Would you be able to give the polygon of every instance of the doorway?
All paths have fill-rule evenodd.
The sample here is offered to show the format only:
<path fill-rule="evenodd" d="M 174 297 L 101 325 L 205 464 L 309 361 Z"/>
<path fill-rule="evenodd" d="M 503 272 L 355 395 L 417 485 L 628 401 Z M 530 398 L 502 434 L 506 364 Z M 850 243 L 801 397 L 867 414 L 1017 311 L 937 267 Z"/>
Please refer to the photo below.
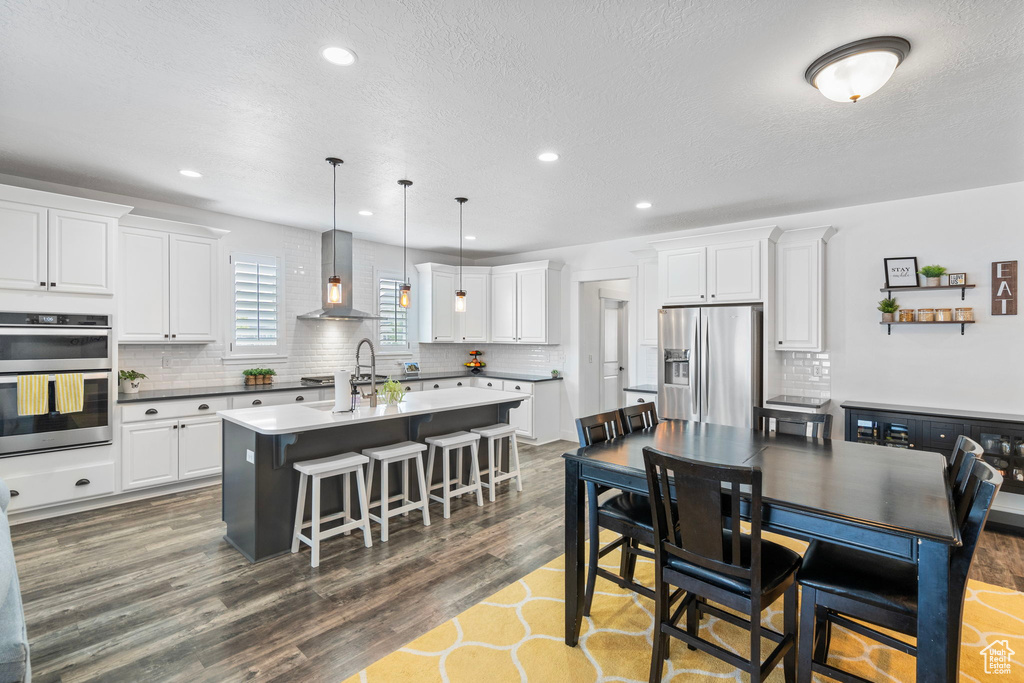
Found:
<path fill-rule="evenodd" d="M 601 296 L 600 344 L 599 349 L 601 380 L 600 379 L 601 394 L 600 403 L 602 412 L 617 409 L 623 404 L 627 361 L 627 322 L 626 311 L 627 301 Z"/>
<path fill-rule="evenodd" d="M 581 282 L 579 303 L 580 319 L 580 414 L 586 415 L 620 408 L 624 403 L 624 388 L 628 386 L 631 367 L 630 356 L 630 309 L 632 286 L 630 279 L 609 279 Z"/>

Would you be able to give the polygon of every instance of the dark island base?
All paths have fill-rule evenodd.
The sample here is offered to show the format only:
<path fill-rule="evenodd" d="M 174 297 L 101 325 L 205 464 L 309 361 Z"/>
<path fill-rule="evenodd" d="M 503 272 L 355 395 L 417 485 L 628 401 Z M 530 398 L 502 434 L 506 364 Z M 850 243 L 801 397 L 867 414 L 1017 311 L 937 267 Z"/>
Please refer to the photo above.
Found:
<path fill-rule="evenodd" d="M 411 440 L 423 442 L 425 438 L 507 421 L 509 410 L 520 405 L 516 402 L 477 407 L 313 430 L 297 434 L 269 435 L 260 434 L 227 420 L 223 421 L 223 484 L 222 517 L 227 526 L 226 540 L 252 562 L 258 562 L 290 551 L 299 476 L 292 463 Z M 340 510 L 342 498 L 342 477 L 324 481 L 321 493 L 321 515 L 325 516 Z M 390 476 L 390 496 L 402 491 L 397 465 Z M 410 473 L 410 500 L 420 500 L 414 472 Z M 368 492 L 370 500 L 378 500 L 380 476 L 378 472 L 374 477 L 373 489 Z M 481 441 L 479 456 L 482 472 L 486 461 L 487 441 Z M 434 469 L 438 474 L 427 473 L 432 482 L 440 482 L 440 462 L 435 462 Z M 352 515 L 360 515 L 353 480 Z M 469 455 L 467 449 L 463 458 L 464 477 L 470 471 Z M 376 543 L 379 538 L 379 529 L 375 525 L 372 532 Z M 312 509 L 307 497 L 306 511 Z"/>

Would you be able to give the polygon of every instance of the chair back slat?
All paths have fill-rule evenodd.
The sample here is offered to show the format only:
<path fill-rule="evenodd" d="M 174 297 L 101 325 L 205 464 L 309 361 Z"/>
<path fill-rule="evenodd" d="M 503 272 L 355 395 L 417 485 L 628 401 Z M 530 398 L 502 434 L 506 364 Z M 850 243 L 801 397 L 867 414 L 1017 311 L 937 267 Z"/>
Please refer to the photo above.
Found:
<path fill-rule="evenodd" d="M 964 435 L 960 435 L 951 454 L 947 458 L 947 476 L 955 498 L 961 492 L 973 470 L 973 460 L 981 459 L 984 454 L 984 449 L 980 444 Z"/>
<path fill-rule="evenodd" d="M 589 446 L 607 441 L 622 436 L 624 432 L 619 412 L 616 410 L 576 419 L 578 438 L 581 447 Z"/>
<path fill-rule="evenodd" d="M 783 433 L 820 438 L 831 439 L 832 415 L 828 413 L 818 413 L 800 412 L 754 407 L 753 412 L 753 419 L 754 429 L 766 432 L 775 431 L 779 433 Z"/>
<path fill-rule="evenodd" d="M 717 465 L 681 458 L 646 446 L 643 453 L 654 520 L 657 558 L 662 565 L 668 554 L 709 570 L 749 580 L 753 590 L 760 591 L 761 471 L 757 468 Z M 750 558 L 744 558 L 742 552 L 743 540 L 740 515 L 740 502 L 742 487 L 749 487 L 751 532 L 750 539 Z"/>
<path fill-rule="evenodd" d="M 624 428 L 626 433 L 632 433 L 639 430 L 649 428 L 659 423 L 656 407 L 653 402 L 647 402 L 640 404 L 635 404 L 619 409 L 620 419 Z"/>
<path fill-rule="evenodd" d="M 962 604 L 970 569 L 980 536 L 986 522 L 994 500 L 1003 482 L 1003 477 L 990 465 L 982 459 L 970 458 L 972 466 L 960 496 L 957 515 L 962 545 L 953 548 L 950 566 L 951 595 L 958 596 Z"/>

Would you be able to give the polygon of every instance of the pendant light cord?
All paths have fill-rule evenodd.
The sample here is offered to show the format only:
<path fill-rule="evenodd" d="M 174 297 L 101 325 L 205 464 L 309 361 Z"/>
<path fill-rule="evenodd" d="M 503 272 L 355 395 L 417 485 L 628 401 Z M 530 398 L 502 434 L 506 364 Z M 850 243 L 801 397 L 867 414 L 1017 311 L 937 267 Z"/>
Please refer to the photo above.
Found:
<path fill-rule="evenodd" d="M 332 241 L 333 263 L 333 269 L 332 276 L 336 276 L 337 272 L 336 259 L 337 254 L 336 250 L 337 216 L 337 185 L 336 180 L 337 168 L 337 164 L 332 163 L 333 171 L 333 222 Z"/>
<path fill-rule="evenodd" d="M 464 202 L 460 202 L 460 276 L 459 289 L 463 291 L 463 210 Z"/>
<path fill-rule="evenodd" d="M 408 185 L 403 184 L 403 258 L 404 284 L 408 284 L 407 261 L 407 191 Z"/>

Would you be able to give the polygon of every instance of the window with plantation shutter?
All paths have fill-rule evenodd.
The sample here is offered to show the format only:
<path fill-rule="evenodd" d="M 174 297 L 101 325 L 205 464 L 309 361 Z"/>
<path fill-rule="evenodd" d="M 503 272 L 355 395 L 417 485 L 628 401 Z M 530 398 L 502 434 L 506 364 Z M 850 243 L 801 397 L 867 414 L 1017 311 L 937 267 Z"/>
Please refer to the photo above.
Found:
<path fill-rule="evenodd" d="M 233 284 L 233 340 L 231 351 L 233 355 L 272 355 L 280 353 L 282 333 L 281 270 L 275 257 L 246 254 L 232 254 L 231 261 Z"/>
<path fill-rule="evenodd" d="M 383 350 L 403 350 L 409 348 L 407 309 L 399 306 L 399 295 L 403 281 L 394 277 L 382 277 L 379 280 L 378 298 L 379 332 L 379 344 Z"/>

